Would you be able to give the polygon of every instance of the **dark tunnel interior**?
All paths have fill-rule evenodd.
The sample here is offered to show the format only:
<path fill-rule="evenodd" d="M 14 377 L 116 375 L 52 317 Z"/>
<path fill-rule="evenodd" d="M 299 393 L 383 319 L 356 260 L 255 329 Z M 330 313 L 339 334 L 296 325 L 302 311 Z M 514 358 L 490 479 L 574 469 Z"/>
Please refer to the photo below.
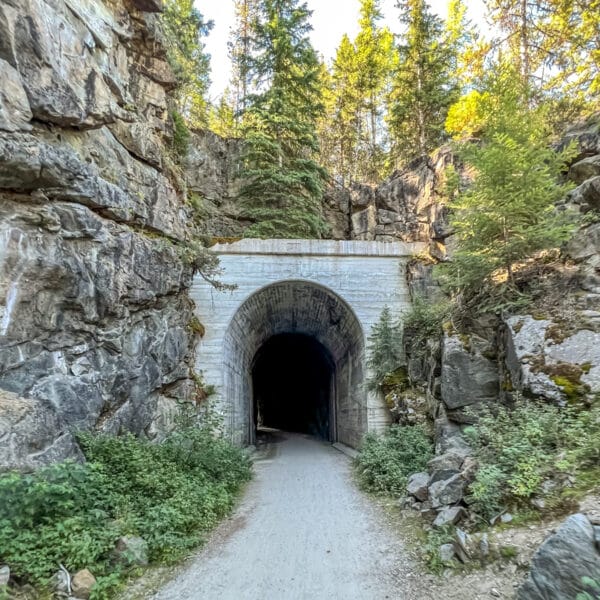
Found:
<path fill-rule="evenodd" d="M 255 358 L 252 371 L 254 399 L 254 423 L 258 430 L 262 428 L 272 428 L 290 432 L 306 433 L 327 440 L 334 441 L 331 410 L 332 400 L 331 396 L 334 371 L 333 362 L 326 348 L 313 337 L 295 333 L 272 336 L 259 350 Z"/>

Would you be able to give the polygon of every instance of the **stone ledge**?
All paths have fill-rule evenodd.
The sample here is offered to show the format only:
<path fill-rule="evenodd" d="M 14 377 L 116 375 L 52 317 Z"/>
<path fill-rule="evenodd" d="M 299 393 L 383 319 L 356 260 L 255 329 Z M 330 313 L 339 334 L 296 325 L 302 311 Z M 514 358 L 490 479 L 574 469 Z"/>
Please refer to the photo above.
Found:
<path fill-rule="evenodd" d="M 409 257 L 426 250 L 428 244 L 419 242 L 414 243 L 396 242 L 354 241 L 319 240 L 262 239 L 245 239 L 231 243 L 220 243 L 211 248 L 217 255 L 288 255 L 311 256 L 333 256 L 390 257 Z"/>

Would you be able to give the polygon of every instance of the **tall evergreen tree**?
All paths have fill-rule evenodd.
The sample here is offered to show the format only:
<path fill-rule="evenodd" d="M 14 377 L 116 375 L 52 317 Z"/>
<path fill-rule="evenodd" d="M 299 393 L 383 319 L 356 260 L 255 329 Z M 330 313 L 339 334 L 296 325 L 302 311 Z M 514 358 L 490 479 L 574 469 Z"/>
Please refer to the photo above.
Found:
<path fill-rule="evenodd" d="M 358 87 L 358 67 L 355 47 L 347 35 L 344 35 L 338 48 L 330 74 L 326 69 L 322 75 L 326 111 L 319 125 L 319 135 L 321 142 L 321 162 L 341 185 L 346 185 L 357 178 L 358 147 L 361 125 L 361 97 Z"/>
<path fill-rule="evenodd" d="M 442 142 L 447 109 L 457 97 L 456 81 L 450 69 L 454 61 L 453 56 L 454 48 L 445 35 L 442 21 L 432 13 L 425 0 L 408 0 L 397 5 L 401 10 L 401 21 L 407 26 L 400 49 L 400 60 L 395 76 L 392 90 L 388 98 L 388 123 L 393 146 L 391 151 L 396 163 L 402 163 L 418 156 L 425 156 Z"/>
<path fill-rule="evenodd" d="M 320 64 L 308 38 L 310 10 L 298 0 L 259 0 L 258 17 L 253 24 L 248 62 L 248 72 L 254 91 L 248 98 L 248 106 L 242 128 L 245 145 L 242 174 L 243 183 L 239 198 L 243 215 L 253 223 L 247 230 L 248 236 L 285 238 L 290 237 L 310 238 L 319 237 L 327 231 L 322 215 L 321 201 L 326 174 L 315 160 L 318 150 L 316 123 L 323 110 L 319 77 Z"/>
<path fill-rule="evenodd" d="M 559 246 L 569 235 L 570 227 L 566 213 L 556 211 L 555 203 L 566 196 L 569 186 L 559 182 L 559 175 L 571 153 L 571 149 L 558 153 L 548 146 L 548 115 L 545 107 L 531 107 L 530 93 L 513 64 L 501 63 L 495 66 L 494 76 L 488 76 L 480 93 L 480 109 L 483 116 L 479 144 L 465 143 L 459 152 L 462 158 L 475 172 L 474 182 L 453 204 L 452 224 L 458 246 L 451 263 L 443 265 L 442 272 L 446 274 L 451 287 L 471 295 L 481 289 L 483 284 L 504 279 L 514 290 L 514 264 L 533 256 L 538 251 Z"/>
<path fill-rule="evenodd" d="M 232 65 L 232 83 L 233 107 L 236 120 L 238 124 L 247 107 L 247 103 L 251 85 L 249 69 L 249 61 L 251 54 L 251 40 L 253 24 L 258 15 L 258 0 L 235 0 L 235 25 L 231 31 L 229 45 L 229 54 Z"/>
<path fill-rule="evenodd" d="M 385 103 L 384 96 L 390 81 L 395 57 L 392 32 L 386 27 L 380 27 L 378 23 L 382 18 L 379 0 L 361 0 L 359 25 L 360 29 L 355 41 L 355 62 L 357 91 L 361 100 L 361 109 L 363 116 L 360 122 L 359 140 L 364 140 L 364 147 L 360 149 L 359 165 L 363 166 L 361 175 L 363 179 L 375 181 L 382 176 L 383 150 L 382 143 L 382 125 L 381 120 Z"/>
<path fill-rule="evenodd" d="M 212 22 L 205 21 L 201 13 L 194 6 L 194 0 L 165 0 L 162 22 L 166 36 L 169 41 L 168 48 L 168 58 L 179 83 L 177 94 L 177 109 L 190 127 L 206 127 L 208 120 L 208 103 L 206 97 L 210 82 L 210 57 L 206 52 L 202 38 L 206 36 L 212 27 Z"/>
<path fill-rule="evenodd" d="M 522 79 L 537 92 L 537 101 L 567 94 L 581 106 L 599 101 L 600 93 L 600 0 L 485 0 L 493 22 L 500 31 L 501 37 L 497 44 L 504 56 L 508 55 L 517 64 Z"/>

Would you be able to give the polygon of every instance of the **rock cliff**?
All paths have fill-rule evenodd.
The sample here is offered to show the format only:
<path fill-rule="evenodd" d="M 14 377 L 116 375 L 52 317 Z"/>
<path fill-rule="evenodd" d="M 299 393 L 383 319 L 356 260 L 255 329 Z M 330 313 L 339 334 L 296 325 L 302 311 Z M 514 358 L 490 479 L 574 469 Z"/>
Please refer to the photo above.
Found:
<path fill-rule="evenodd" d="M 188 212 L 169 150 L 171 137 L 170 94 L 175 84 L 161 40 L 157 16 L 160 0 L 3 0 L 0 9 L 0 151 L 0 467 L 29 468 L 78 453 L 70 432 L 77 429 L 128 430 L 157 437 L 169 428 L 179 400 L 190 395 L 189 367 L 193 344 L 189 323 L 193 309 L 187 295 L 192 273 L 178 254 L 188 235 Z"/>

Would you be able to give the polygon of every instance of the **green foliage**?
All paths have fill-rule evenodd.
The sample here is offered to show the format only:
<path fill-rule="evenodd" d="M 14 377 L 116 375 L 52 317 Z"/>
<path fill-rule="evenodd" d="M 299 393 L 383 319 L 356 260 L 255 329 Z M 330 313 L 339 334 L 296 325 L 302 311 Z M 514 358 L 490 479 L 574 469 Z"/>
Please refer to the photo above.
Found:
<path fill-rule="evenodd" d="M 510 504 L 521 504 L 534 495 L 544 494 L 542 484 L 548 480 L 556 480 L 559 484 L 566 473 L 583 475 L 586 471 L 596 468 L 600 459 L 600 408 L 561 408 L 551 405 L 518 400 L 512 410 L 502 406 L 478 411 L 476 424 L 468 428 L 465 433 L 474 450 L 479 466 L 474 482 L 470 486 L 470 499 L 475 510 L 488 519 Z"/>
<path fill-rule="evenodd" d="M 243 217 L 254 223 L 245 232 L 250 237 L 319 238 L 328 230 L 322 215 L 321 202 L 326 174 L 315 160 L 318 149 L 316 123 L 322 111 L 319 73 L 320 66 L 308 36 L 310 11 L 297 0 L 264 0 L 257 8 L 257 17 L 253 22 L 250 48 L 246 63 L 247 72 L 256 93 L 250 95 L 242 126 L 242 135 L 244 139 L 243 167 L 239 174 L 243 181 L 239 198 Z"/>
<path fill-rule="evenodd" d="M 183 158 L 187 154 L 190 140 L 190 133 L 187 127 L 185 120 L 178 112 L 174 111 L 172 114 L 173 126 L 173 149 L 176 155 L 179 159 Z"/>
<path fill-rule="evenodd" d="M 426 349 L 427 340 L 433 338 L 439 338 L 442 333 L 443 324 L 450 318 L 452 311 L 452 303 L 444 301 L 431 302 L 417 295 L 413 300 L 409 308 L 402 316 L 402 322 L 405 340 L 408 348 L 412 356 L 421 356 L 425 353 Z"/>
<path fill-rule="evenodd" d="M 444 132 L 444 124 L 449 106 L 456 100 L 457 94 L 456 74 L 450 71 L 456 60 L 456 36 L 446 36 L 442 21 L 433 13 L 425 0 L 409 0 L 401 6 L 401 19 L 407 29 L 399 49 L 400 58 L 388 99 L 388 125 L 392 142 L 392 156 L 396 163 L 405 163 L 416 157 L 425 156 L 442 142 Z"/>
<path fill-rule="evenodd" d="M 451 262 L 441 265 L 438 272 L 450 289 L 472 296 L 486 286 L 505 290 L 507 295 L 515 295 L 516 289 L 514 274 L 516 265 L 543 250 L 555 248 L 568 238 L 572 229 L 570 213 L 557 211 L 555 205 L 571 189 L 569 184 L 559 182 L 559 176 L 566 162 L 572 155 L 572 148 L 557 153 L 549 145 L 546 112 L 541 108 L 531 108 L 528 91 L 510 65 L 499 64 L 496 73 L 487 79 L 479 99 L 479 113 L 485 115 L 481 142 L 464 144 L 458 148 L 461 158 L 476 171 L 475 182 L 454 202 L 451 221 L 458 247 Z"/>
<path fill-rule="evenodd" d="M 600 600 L 600 582 L 588 577 L 584 577 L 582 580 L 582 584 L 586 590 L 576 595 L 576 600 Z"/>
<path fill-rule="evenodd" d="M 448 565 L 441 560 L 439 549 L 441 545 L 454 542 L 455 528 L 452 524 L 448 524 L 441 528 L 431 528 L 427 533 L 426 539 L 422 549 L 424 558 L 429 571 L 439 576 Z"/>
<path fill-rule="evenodd" d="M 433 446 L 430 435 L 426 428 L 421 425 L 407 426 L 393 425 L 385 435 L 379 435 L 369 434 L 365 437 L 361 452 L 356 460 L 356 470 L 362 487 L 370 491 L 387 493 L 398 496 L 406 492 L 407 477 L 412 473 L 422 471 L 426 468 L 427 463 L 433 456 Z"/>
<path fill-rule="evenodd" d="M 0 476 L 0 562 L 8 564 L 17 580 L 44 586 L 61 563 L 71 572 L 86 567 L 99 579 L 92 596 L 97 599 L 109 597 L 119 583 L 122 568 L 110 561 L 117 537 L 128 534 L 139 535 L 148 541 L 151 561 L 171 561 L 179 559 L 203 537 L 230 509 L 241 484 L 250 477 L 249 462 L 240 451 L 221 439 L 217 439 L 209 429 L 189 428 L 173 434 L 162 444 L 156 445 L 132 436 L 114 437 L 103 435 L 81 434 L 79 440 L 88 462 L 82 465 L 70 462 L 45 467 L 31 474 L 8 473 Z"/>
<path fill-rule="evenodd" d="M 178 111 L 192 128 L 204 127 L 207 123 L 208 110 L 206 96 L 209 85 L 210 57 L 205 51 L 202 38 L 207 35 L 212 26 L 212 22 L 205 22 L 202 15 L 194 5 L 193 0 L 165 0 L 161 21 L 167 41 L 168 58 L 179 85 L 177 92 L 178 106 Z"/>
<path fill-rule="evenodd" d="M 394 323 L 390 311 L 389 307 L 385 306 L 382 312 L 379 321 L 373 326 L 372 331 L 369 337 L 367 365 L 371 372 L 371 376 L 367 384 L 369 389 L 374 390 L 380 389 L 387 375 L 397 370 L 401 363 L 402 354 L 401 349 L 401 329 L 398 323 Z"/>

